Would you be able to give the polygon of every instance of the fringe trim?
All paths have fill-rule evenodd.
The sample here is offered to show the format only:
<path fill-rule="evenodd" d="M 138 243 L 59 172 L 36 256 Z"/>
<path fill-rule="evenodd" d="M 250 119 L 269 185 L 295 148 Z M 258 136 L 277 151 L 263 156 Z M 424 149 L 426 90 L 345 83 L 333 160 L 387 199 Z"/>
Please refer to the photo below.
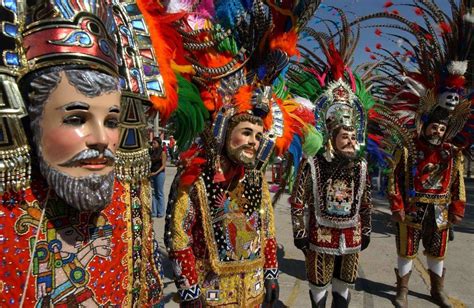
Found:
<path fill-rule="evenodd" d="M 148 178 L 149 172 L 151 166 L 151 162 L 148 149 L 142 149 L 137 151 L 131 152 L 126 152 L 119 149 L 116 153 L 117 159 L 115 165 L 116 176 L 121 182 L 134 183 L 139 183 L 143 179 Z"/>
<path fill-rule="evenodd" d="M 28 145 L 24 145 L 14 149 L 0 150 L 0 162 L 4 165 L 0 173 L 0 195 L 8 191 L 12 191 L 17 192 L 29 188 L 31 180 L 31 163 L 30 148 Z"/>

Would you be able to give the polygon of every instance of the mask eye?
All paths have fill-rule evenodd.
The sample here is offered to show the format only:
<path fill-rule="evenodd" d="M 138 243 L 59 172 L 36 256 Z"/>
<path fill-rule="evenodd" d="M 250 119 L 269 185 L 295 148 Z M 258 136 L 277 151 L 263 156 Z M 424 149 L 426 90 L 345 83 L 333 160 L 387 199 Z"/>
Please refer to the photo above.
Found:
<path fill-rule="evenodd" d="M 453 97 L 452 95 L 448 95 L 447 98 L 448 99 L 450 100 L 454 98 Z"/>

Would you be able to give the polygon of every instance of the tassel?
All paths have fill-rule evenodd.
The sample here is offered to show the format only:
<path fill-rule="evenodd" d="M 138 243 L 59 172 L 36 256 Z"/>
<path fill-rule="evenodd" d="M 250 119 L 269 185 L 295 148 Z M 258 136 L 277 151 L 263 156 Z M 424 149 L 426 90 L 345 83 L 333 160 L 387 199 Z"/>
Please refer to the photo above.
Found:
<path fill-rule="evenodd" d="M 213 182 L 218 183 L 223 182 L 225 181 L 225 177 L 222 170 L 220 160 L 220 155 L 217 155 L 216 159 L 215 168 L 215 173 L 213 178 Z"/>
<path fill-rule="evenodd" d="M 0 146 L 0 194 L 19 192 L 28 188 L 30 184 L 31 176 L 31 164 L 30 149 L 27 138 L 22 125 L 21 118 L 27 115 L 26 109 L 14 77 L 0 73 L 0 92 L 3 92 L 3 97 L 0 95 L 0 117 L 1 121 L 0 130 L 0 134 L 2 138 Z"/>

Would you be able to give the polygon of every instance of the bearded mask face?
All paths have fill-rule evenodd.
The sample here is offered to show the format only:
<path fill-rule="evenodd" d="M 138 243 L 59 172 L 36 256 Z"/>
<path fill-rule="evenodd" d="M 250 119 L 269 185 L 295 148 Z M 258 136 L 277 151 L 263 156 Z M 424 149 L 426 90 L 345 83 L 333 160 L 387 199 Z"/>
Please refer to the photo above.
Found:
<path fill-rule="evenodd" d="M 256 124 L 249 121 L 241 121 L 231 130 L 226 139 L 226 154 L 229 159 L 236 164 L 241 165 L 247 168 L 251 168 L 255 166 L 256 158 L 256 154 L 263 136 L 263 126 L 260 124 Z"/>
<path fill-rule="evenodd" d="M 88 95 L 77 89 L 76 83 L 71 80 L 77 77 L 81 79 L 80 75 L 75 77 L 67 76 L 64 72 L 60 72 L 58 84 L 50 93 L 44 104 L 42 115 L 37 123 L 38 129 L 33 125 L 37 147 L 41 173 L 56 193 L 60 197 L 70 205 L 80 210 L 95 211 L 101 210 L 110 203 L 113 194 L 115 152 L 118 146 L 119 132 L 118 124 L 120 112 L 120 93 L 116 88 L 97 95 Z"/>
<path fill-rule="evenodd" d="M 445 124 L 441 123 L 434 122 L 429 124 L 428 124 L 424 130 L 424 136 L 427 141 L 431 144 L 436 146 L 441 144 L 447 128 Z"/>
<path fill-rule="evenodd" d="M 341 127 L 334 138 L 335 149 L 338 154 L 345 158 L 354 159 L 357 155 L 357 151 L 359 147 L 359 144 L 357 140 L 356 131 L 354 130 L 345 129 L 344 127 Z"/>

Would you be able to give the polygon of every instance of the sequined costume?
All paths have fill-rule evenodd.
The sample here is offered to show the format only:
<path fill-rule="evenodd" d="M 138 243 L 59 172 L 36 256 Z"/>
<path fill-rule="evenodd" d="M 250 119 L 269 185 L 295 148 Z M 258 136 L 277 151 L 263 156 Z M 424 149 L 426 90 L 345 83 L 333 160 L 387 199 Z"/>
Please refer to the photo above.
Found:
<path fill-rule="evenodd" d="M 367 80 L 350 68 L 348 63 L 358 39 L 350 30 L 346 17 L 340 9 L 336 9 L 340 15 L 342 27 L 337 36 L 339 41 L 338 48 L 332 40 L 325 41 L 325 33 L 312 28 L 303 30 L 319 45 L 326 58 L 326 62 L 314 54 L 302 48 L 305 53 L 303 59 L 291 66 L 288 75 L 288 89 L 297 101 L 304 101 L 312 106 L 316 119 L 315 127 L 321 136 L 314 141 L 316 150 L 305 158 L 300 165 L 293 192 L 290 200 L 294 242 L 296 247 L 302 250 L 306 259 L 306 271 L 309 284 L 312 307 L 325 307 L 327 298 L 327 290 L 331 285 L 333 297 L 333 307 L 348 307 L 350 300 L 349 287 L 354 285 L 358 271 L 360 252 L 369 245 L 371 230 L 371 211 L 372 207 L 367 162 L 362 147 L 366 145 L 367 112 L 374 103 L 366 88 Z"/>
<path fill-rule="evenodd" d="M 298 187 L 291 196 L 293 231 L 295 238 L 309 238 L 309 248 L 306 252 L 307 274 L 310 282 L 320 287 L 326 287 L 333 277 L 341 280 L 349 284 L 354 284 L 357 276 L 359 253 L 361 245 L 362 234 L 370 234 L 371 228 L 371 209 L 370 186 L 368 182 L 367 163 L 363 158 L 351 163 L 343 159 L 329 162 L 320 154 L 315 157 L 310 158 L 302 163 L 297 179 Z"/>
<path fill-rule="evenodd" d="M 392 212 L 404 210 L 406 214 L 406 221 L 397 225 L 397 250 L 399 255 L 406 258 L 412 258 L 416 257 L 421 238 L 426 252 L 430 257 L 444 259 L 447 247 L 449 222 L 448 221 L 448 213 L 464 216 L 466 198 L 465 193 L 463 173 L 463 156 L 460 149 L 447 142 L 439 146 L 433 146 L 424 140 L 418 139 L 415 143 L 416 156 L 409 163 L 407 149 L 405 148 L 396 152 L 394 158 L 394 167 L 389 179 L 388 193 Z M 415 170 L 412 176 L 408 168 L 411 164 Z"/>
<path fill-rule="evenodd" d="M 145 306 L 158 302 L 161 297 L 162 289 L 157 257 L 153 252 L 156 248 L 153 238 L 150 219 L 146 212 L 150 192 L 147 188 L 140 191 L 130 189 L 130 185 L 115 183 L 113 201 L 105 210 L 96 213 L 76 211 L 40 184 L 45 180 L 33 178 L 31 187 L 17 195 L 3 195 L 0 221 L 1 225 L 13 227 L 3 229 L 1 236 L 3 251 L 0 281 L 1 292 L 0 301 L 2 305 L 19 305 L 22 299 L 25 306 L 35 307 L 52 306 L 58 307 L 107 305 L 114 306 L 130 306 L 136 301 Z M 134 255 L 139 248 L 141 252 L 141 262 L 135 263 Z M 133 213 L 130 205 L 144 214 L 141 218 Z M 43 219 L 41 216 L 43 207 L 47 207 Z M 28 282 L 27 288 L 22 287 Z"/>
<path fill-rule="evenodd" d="M 53 307 L 129 307 L 137 305 L 147 307 L 157 304 L 162 298 L 161 263 L 152 227 L 150 191 L 147 175 L 150 163 L 144 129 L 146 125 L 143 105 L 150 105 L 151 96 L 164 96 L 161 77 L 149 39 L 149 35 L 138 7 L 132 2 L 113 3 L 105 1 L 84 1 L 55 3 L 46 1 L 29 3 L 4 2 L 0 6 L 1 16 L 9 26 L 0 31 L 2 58 L 0 65 L 1 135 L 6 137 L 0 146 L 1 164 L 9 167 L 1 172 L 0 241 L 3 249 L 0 278 L 0 306 Z M 26 118 L 28 105 L 18 90 L 17 79 L 27 85 L 31 77 L 54 71 L 56 67 L 95 70 L 118 78 L 122 90 L 120 122 L 122 126 L 117 150 L 112 200 L 102 211 L 79 211 L 59 197 L 40 172 L 36 154 L 31 150 L 39 147 L 23 129 L 35 117 Z"/>
<path fill-rule="evenodd" d="M 273 210 L 263 170 L 273 152 L 282 156 L 293 141 L 303 137 L 302 124 L 291 115 L 289 109 L 299 109 L 299 104 L 285 101 L 272 87 L 273 82 L 297 52 L 296 47 L 297 31 L 306 23 L 320 1 L 282 1 L 277 3 L 262 1 L 235 1 L 230 4 L 225 1 L 170 1 L 161 5 L 143 0 L 151 24 L 169 29 L 167 35 L 175 40 L 173 58 L 178 84 L 178 107 L 171 116 L 170 127 L 181 151 L 180 168 L 170 193 L 165 240 L 174 269 L 181 307 L 219 306 L 224 307 L 253 307 L 261 305 L 272 305 L 278 300 L 278 265 L 276 261 L 276 242 L 274 234 Z M 239 139 L 248 150 L 246 156 L 232 157 L 232 140 L 234 131 L 241 124 L 251 126 L 248 135 Z M 253 130 L 261 131 L 256 142 L 250 139 Z M 235 175 L 229 177 L 226 167 Z"/>
<path fill-rule="evenodd" d="M 435 3 L 413 1 L 410 5 L 415 8 L 415 13 L 423 18 L 399 16 L 385 12 L 359 17 L 358 22 L 374 21 L 378 26 L 378 35 L 397 36 L 409 44 L 402 46 L 388 43 L 384 47 L 379 42 L 371 57 L 376 60 L 383 59 L 376 65 L 382 73 L 374 77 L 373 92 L 380 102 L 370 117 L 373 124 L 371 132 L 384 158 L 380 164 L 389 170 L 388 196 L 391 206 L 392 218 L 396 223 L 396 247 L 398 255 L 395 271 L 397 282 L 397 291 L 394 303 L 396 307 L 408 307 L 408 285 L 413 265 L 413 258 L 417 255 L 421 239 L 425 248 L 431 287 L 430 293 L 434 302 L 442 307 L 452 307 L 444 288 L 445 269 L 444 264 L 448 240 L 448 228 L 462 220 L 465 206 L 465 189 L 463 181 L 463 154 L 472 159 L 472 153 L 474 118 L 472 97 L 465 85 L 469 57 L 472 53 L 472 34 L 474 30 L 473 19 L 464 2 L 450 2 L 447 10 L 443 10 Z M 402 34 L 392 32 L 393 27 L 402 30 Z M 408 63 L 403 58 L 411 58 Z M 391 24 L 384 24 L 389 19 Z"/>
<path fill-rule="evenodd" d="M 273 209 L 266 183 L 258 172 L 251 172 L 244 175 L 235 188 L 228 190 L 221 184 L 212 182 L 214 172 L 210 169 L 206 169 L 195 184 L 190 188 L 178 190 L 174 208 L 171 214 L 171 227 L 169 231 L 174 235 L 169 240 L 171 258 L 177 275 L 177 284 L 180 296 L 184 299 L 201 292 L 206 300 L 207 306 L 219 306 L 250 307 L 255 306 L 263 301 L 265 278 L 277 277 L 278 267 L 276 256 L 276 241 L 274 231 Z"/>

